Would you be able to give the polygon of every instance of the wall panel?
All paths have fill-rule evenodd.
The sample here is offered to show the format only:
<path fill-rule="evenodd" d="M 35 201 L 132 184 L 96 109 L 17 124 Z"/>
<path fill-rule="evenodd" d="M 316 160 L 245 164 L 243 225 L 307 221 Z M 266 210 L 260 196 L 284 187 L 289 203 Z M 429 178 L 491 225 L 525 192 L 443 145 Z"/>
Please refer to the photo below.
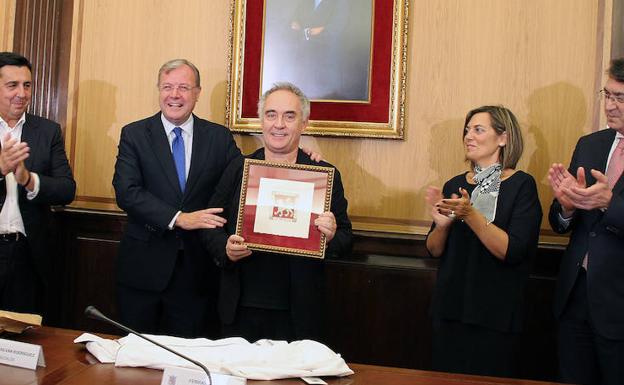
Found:
<path fill-rule="evenodd" d="M 71 12 L 73 0 L 22 0 L 15 3 L 15 24 L 12 50 L 27 57 L 32 64 L 33 91 L 29 112 L 41 116 L 57 121 L 64 127 L 66 112 L 66 98 L 69 39 L 71 31 L 66 28 L 66 24 L 71 24 Z"/>
<path fill-rule="evenodd" d="M 465 113 L 471 108 L 485 104 L 504 104 L 513 110 L 521 121 L 526 142 L 525 153 L 519 167 L 534 175 L 540 189 L 540 197 L 545 210 L 552 198 L 545 178 L 548 167 L 553 161 L 568 162 L 577 137 L 592 130 L 597 73 L 602 73 L 602 63 L 596 61 L 596 51 L 603 49 L 599 44 L 599 2 L 577 1 L 415 1 L 410 10 L 410 27 L 407 122 L 407 138 L 406 142 L 359 140 L 311 139 L 327 157 L 341 168 L 350 170 L 344 176 L 347 194 L 351 197 L 351 214 L 371 223 L 380 222 L 386 227 L 397 221 L 428 220 L 423 198 L 426 186 L 433 184 L 439 185 L 464 169 L 461 133 Z M 410 230 L 421 231 L 417 222 L 404 222 Z"/>
<path fill-rule="evenodd" d="M 430 370 L 432 329 L 429 314 L 430 300 L 435 284 L 439 260 L 427 257 L 422 236 L 415 240 L 403 240 L 365 236 L 355 233 L 353 253 L 340 259 L 328 259 L 325 265 L 327 293 L 324 312 L 327 316 L 327 344 L 349 362 Z M 69 209 L 60 209 L 54 215 L 57 244 L 53 250 L 57 255 L 55 270 L 50 275 L 51 288 L 48 294 L 50 307 L 44 319 L 46 325 L 82 330 L 91 332 L 120 333 L 111 326 L 85 317 L 84 310 L 87 305 L 93 305 L 112 318 L 117 319 L 114 276 L 118 244 L 127 216 L 108 213 L 85 212 Z M 527 287 L 526 325 L 518 351 L 519 378 L 553 380 L 556 375 L 556 324 L 551 311 L 557 268 L 564 249 L 540 247 Z"/>
<path fill-rule="evenodd" d="M 72 139 L 70 151 L 71 162 L 78 182 L 77 205 L 114 207 L 114 194 L 111 183 L 119 135 L 124 125 L 159 111 L 156 86 L 158 69 L 162 63 L 170 59 L 181 57 L 189 59 L 199 67 L 202 77 L 202 93 L 195 112 L 201 117 L 223 122 L 225 111 L 225 82 L 227 70 L 227 39 L 229 20 L 229 4 L 221 1 L 187 1 L 183 3 L 141 0 L 128 2 L 123 0 L 89 1 L 76 0 L 74 11 L 75 25 L 69 93 L 71 118 L 68 124 Z"/>
<path fill-rule="evenodd" d="M 612 58 L 618 58 L 624 56 L 624 0 L 613 0 L 612 25 L 611 55 Z"/>
<path fill-rule="evenodd" d="M 548 167 L 553 161 L 568 163 L 574 145 L 579 136 L 596 128 L 601 116 L 595 92 L 602 81 L 605 47 L 610 48 L 610 29 L 604 30 L 605 21 L 610 26 L 612 0 L 508 0 L 453 0 L 435 1 L 415 0 L 410 3 L 409 70 L 407 94 L 407 139 L 403 141 L 306 137 L 302 143 L 320 152 L 342 172 L 355 228 L 421 234 L 428 228 L 429 218 L 423 202 L 424 190 L 430 184 L 439 185 L 464 169 L 461 133 L 465 113 L 471 108 L 484 104 L 504 104 L 516 113 L 523 126 L 527 149 L 519 167 L 534 175 L 538 183 L 543 207 L 547 208 L 552 197 L 545 178 Z M 203 117 L 223 123 L 228 60 L 227 43 L 231 9 L 226 2 L 186 1 L 183 5 L 157 0 L 118 1 L 94 1 L 76 0 L 69 96 L 70 100 L 71 159 L 78 182 L 78 206 L 115 208 L 111 181 L 119 133 L 122 125 L 157 112 L 156 73 L 160 64 L 170 58 L 185 57 L 196 63 L 202 73 L 203 90 L 196 112 Z M 241 136 L 236 139 L 246 153 L 261 145 L 257 137 Z"/>
<path fill-rule="evenodd" d="M 0 51 L 11 51 L 13 46 L 13 33 L 15 14 L 15 0 L 3 0 L 0 4 Z"/>

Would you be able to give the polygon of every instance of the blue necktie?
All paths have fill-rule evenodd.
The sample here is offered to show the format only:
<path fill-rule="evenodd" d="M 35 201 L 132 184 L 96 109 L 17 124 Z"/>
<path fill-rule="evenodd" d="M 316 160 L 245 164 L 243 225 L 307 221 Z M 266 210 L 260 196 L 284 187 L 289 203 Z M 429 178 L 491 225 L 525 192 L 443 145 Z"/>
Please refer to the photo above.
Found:
<path fill-rule="evenodd" d="M 172 142 L 172 152 L 180 186 L 182 193 L 185 189 L 186 178 L 185 165 L 185 152 L 184 141 L 180 127 L 174 127 L 175 138 Z"/>

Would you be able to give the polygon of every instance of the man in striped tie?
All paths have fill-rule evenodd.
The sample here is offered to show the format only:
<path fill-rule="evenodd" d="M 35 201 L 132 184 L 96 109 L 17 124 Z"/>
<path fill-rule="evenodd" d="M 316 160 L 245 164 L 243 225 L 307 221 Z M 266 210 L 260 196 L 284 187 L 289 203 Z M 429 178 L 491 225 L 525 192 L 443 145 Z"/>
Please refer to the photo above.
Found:
<path fill-rule="evenodd" d="M 559 321 L 559 352 L 561 381 L 568 383 L 589 384 L 624 384 L 624 291 L 624 179 L 621 174 L 624 167 L 624 58 L 612 60 L 608 73 L 608 78 L 599 95 L 602 99 L 608 127 L 582 137 L 577 144 L 568 170 L 561 164 L 553 164 L 549 171 L 549 179 L 555 198 L 551 206 L 549 218 L 552 228 L 559 233 L 571 232 L 570 241 L 561 263 L 554 307 L 555 315 Z"/>

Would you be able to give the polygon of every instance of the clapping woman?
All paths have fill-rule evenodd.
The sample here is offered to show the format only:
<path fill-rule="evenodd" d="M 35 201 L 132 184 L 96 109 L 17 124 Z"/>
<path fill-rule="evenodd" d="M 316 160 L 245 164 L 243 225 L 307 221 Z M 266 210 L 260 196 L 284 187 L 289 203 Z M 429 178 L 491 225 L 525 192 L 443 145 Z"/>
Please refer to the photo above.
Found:
<path fill-rule="evenodd" d="M 436 287 L 433 295 L 431 312 L 433 320 L 433 368 L 440 371 L 501 376 L 514 376 L 514 351 L 523 322 L 525 290 L 533 258 L 536 252 L 542 214 L 534 178 L 515 168 L 523 150 L 523 142 L 519 125 L 511 110 L 501 106 L 483 106 L 469 112 L 466 117 L 463 132 L 465 157 L 470 166 L 468 171 L 454 177 L 445 183 L 442 189 L 429 186 L 426 196 L 433 222 L 426 241 L 426 247 L 432 256 L 440 259 Z"/>

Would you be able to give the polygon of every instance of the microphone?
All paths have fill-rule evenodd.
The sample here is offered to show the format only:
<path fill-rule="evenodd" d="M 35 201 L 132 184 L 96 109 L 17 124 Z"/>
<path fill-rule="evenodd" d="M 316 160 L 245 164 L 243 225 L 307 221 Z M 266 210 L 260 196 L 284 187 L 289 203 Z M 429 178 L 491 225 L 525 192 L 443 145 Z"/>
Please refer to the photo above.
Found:
<path fill-rule="evenodd" d="M 105 316 L 97 309 L 92 305 L 86 307 L 84 314 L 89 318 L 105 322 L 114 326 L 124 331 L 135 335 L 155 345 L 172 353 L 177 356 L 182 358 L 198 366 L 206 373 L 208 380 L 208 385 L 212 385 L 212 380 L 210 372 L 202 363 L 178 352 L 158 342 L 119 323 Z"/>

